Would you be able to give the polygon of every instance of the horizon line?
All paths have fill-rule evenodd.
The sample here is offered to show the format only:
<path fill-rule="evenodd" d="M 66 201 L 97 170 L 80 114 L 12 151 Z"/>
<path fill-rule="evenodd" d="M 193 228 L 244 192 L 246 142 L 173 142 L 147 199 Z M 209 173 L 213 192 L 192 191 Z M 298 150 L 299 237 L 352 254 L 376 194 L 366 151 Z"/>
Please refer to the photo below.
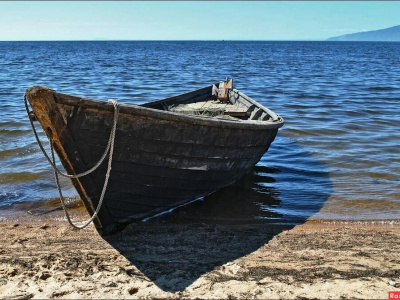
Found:
<path fill-rule="evenodd" d="M 262 42 L 277 41 L 281 42 L 296 41 L 302 42 L 309 41 L 325 41 L 328 39 L 284 39 L 280 40 L 274 39 L 169 39 L 165 40 L 161 39 L 75 39 L 62 39 L 58 40 L 52 39 L 47 40 L 43 39 L 44 40 L 0 40 L 0 42 L 104 42 L 109 41 L 113 42 L 118 41 L 131 41 L 144 42 L 148 41 L 151 42 L 182 42 Z"/>
<path fill-rule="evenodd" d="M 258 40 L 226 40 L 220 39 L 216 40 L 204 40 L 200 39 L 196 40 L 195 39 L 191 40 L 159 40 L 153 39 L 155 40 L 123 39 L 89 39 L 85 40 L 80 40 L 0 40 L 0 43 L 15 42 L 19 43 L 34 42 L 327 42 L 332 43 L 345 42 L 349 43 L 353 42 L 360 43 L 358 42 L 371 43 L 395 43 L 400 41 L 383 41 L 385 40 L 379 41 L 367 40 L 351 41 L 346 41 L 323 39 L 315 39 L 293 40 Z"/>

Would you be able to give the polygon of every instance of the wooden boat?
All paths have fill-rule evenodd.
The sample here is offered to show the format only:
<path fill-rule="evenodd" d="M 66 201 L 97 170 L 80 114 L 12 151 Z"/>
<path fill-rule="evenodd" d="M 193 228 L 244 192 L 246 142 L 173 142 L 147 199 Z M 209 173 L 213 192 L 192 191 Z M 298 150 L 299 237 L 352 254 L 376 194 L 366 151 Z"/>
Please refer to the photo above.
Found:
<path fill-rule="evenodd" d="M 119 104 L 119 117 L 117 122 L 112 165 L 109 181 L 103 204 L 94 220 L 96 228 L 101 232 L 112 232 L 121 225 L 145 218 L 170 209 L 211 193 L 234 182 L 251 170 L 269 148 L 279 129 L 285 123 L 281 117 L 234 88 L 227 82 L 222 81 L 197 90 L 173 97 L 140 105 Z M 114 106 L 108 102 L 64 94 L 45 87 L 35 86 L 26 90 L 26 97 L 32 108 L 31 116 L 38 120 L 51 142 L 65 170 L 71 175 L 83 172 L 95 165 L 106 148 L 114 118 Z M 74 185 L 90 215 L 92 216 L 98 204 L 108 164 L 104 161 L 96 171 L 84 177 L 72 179 Z"/>

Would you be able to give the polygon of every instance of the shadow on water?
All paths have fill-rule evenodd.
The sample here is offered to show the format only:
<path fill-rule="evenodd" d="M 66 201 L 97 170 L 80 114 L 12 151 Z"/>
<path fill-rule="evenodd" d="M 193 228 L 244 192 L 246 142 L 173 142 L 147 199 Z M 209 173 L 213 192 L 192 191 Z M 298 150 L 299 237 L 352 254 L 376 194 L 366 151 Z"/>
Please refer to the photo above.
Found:
<path fill-rule="evenodd" d="M 264 159 L 247 175 L 238 182 L 222 189 L 198 201 L 157 218 L 128 226 L 124 231 L 116 235 L 104 237 L 108 243 L 116 249 L 162 290 L 171 292 L 182 291 L 204 274 L 224 264 L 254 252 L 280 233 L 306 221 L 310 217 L 319 211 L 332 192 L 332 186 L 324 166 L 296 144 L 280 136 L 265 158 L 269 160 L 267 167 Z M 293 182 L 296 177 L 296 182 L 301 182 L 301 188 Z"/>

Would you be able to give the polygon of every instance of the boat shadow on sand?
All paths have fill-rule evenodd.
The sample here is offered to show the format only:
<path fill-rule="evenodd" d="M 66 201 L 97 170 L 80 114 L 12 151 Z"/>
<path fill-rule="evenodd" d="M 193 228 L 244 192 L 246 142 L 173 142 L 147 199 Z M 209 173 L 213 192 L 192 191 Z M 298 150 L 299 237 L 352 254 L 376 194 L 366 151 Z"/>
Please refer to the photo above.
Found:
<path fill-rule="evenodd" d="M 117 250 L 162 290 L 170 292 L 182 291 L 204 274 L 238 258 L 248 255 L 268 243 L 273 237 L 302 223 L 319 211 L 332 192 L 332 185 L 325 167 L 296 144 L 280 137 L 269 151 L 267 158 L 285 159 L 286 163 L 273 162 L 269 165 L 278 165 L 278 167 L 266 167 L 262 160 L 249 174 L 233 185 L 224 188 L 206 197 L 202 200 L 177 209 L 171 213 L 143 222 L 130 225 L 120 233 L 103 238 Z M 296 177 L 302 177 L 297 181 L 302 185 L 299 189 L 294 182 Z M 307 164 L 307 170 L 302 170 L 302 164 Z M 307 208 L 301 213 L 297 210 Z M 295 213 L 287 213 L 291 210 Z"/>

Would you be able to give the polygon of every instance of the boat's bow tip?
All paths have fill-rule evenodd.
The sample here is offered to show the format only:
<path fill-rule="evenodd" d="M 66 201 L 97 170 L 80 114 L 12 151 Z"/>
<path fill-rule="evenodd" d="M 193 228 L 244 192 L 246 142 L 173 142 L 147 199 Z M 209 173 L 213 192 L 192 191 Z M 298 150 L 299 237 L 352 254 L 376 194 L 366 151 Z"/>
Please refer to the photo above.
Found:
<path fill-rule="evenodd" d="M 39 86 L 34 86 L 26 89 L 26 94 L 29 95 L 33 96 L 38 95 L 43 92 L 55 92 L 55 90 L 45 86 L 41 86 L 37 85 Z"/>

